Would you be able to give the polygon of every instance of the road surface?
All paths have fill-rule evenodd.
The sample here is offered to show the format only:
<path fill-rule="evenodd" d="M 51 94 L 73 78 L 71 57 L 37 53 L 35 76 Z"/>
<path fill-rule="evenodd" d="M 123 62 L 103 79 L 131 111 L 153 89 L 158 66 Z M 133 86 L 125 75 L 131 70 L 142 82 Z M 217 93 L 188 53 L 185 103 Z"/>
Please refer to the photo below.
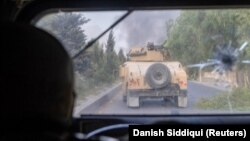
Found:
<path fill-rule="evenodd" d="M 223 89 L 195 82 L 188 81 L 188 107 L 184 108 L 180 108 L 176 107 L 173 101 L 174 100 L 164 101 L 164 100 L 160 98 L 156 99 L 145 99 L 140 103 L 140 107 L 138 108 L 128 108 L 126 104 L 126 103 L 123 102 L 122 97 L 122 92 L 120 91 L 116 94 L 108 101 L 100 107 L 99 107 L 94 111 L 85 111 L 81 114 L 104 114 L 108 115 L 112 114 L 120 114 L 124 115 L 131 114 L 151 114 L 149 115 L 156 114 L 195 114 L 208 113 L 213 111 L 207 111 L 199 109 L 194 105 L 202 98 L 204 98 L 212 96 L 217 95 L 221 92 L 224 91 Z"/>

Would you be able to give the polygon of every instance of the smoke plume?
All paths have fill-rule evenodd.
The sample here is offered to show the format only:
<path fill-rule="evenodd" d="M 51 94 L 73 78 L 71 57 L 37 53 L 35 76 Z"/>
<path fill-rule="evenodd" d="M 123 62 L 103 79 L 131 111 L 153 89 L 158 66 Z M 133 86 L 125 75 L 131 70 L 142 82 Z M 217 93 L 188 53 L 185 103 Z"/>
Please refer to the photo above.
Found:
<path fill-rule="evenodd" d="M 129 48 L 138 45 L 144 45 L 148 42 L 152 42 L 155 44 L 162 44 L 166 39 L 166 22 L 171 19 L 174 20 L 179 16 L 180 12 L 181 11 L 174 10 L 170 10 L 172 11 L 138 11 L 134 12 L 129 16 L 121 23 L 122 35 L 125 39 Z"/>

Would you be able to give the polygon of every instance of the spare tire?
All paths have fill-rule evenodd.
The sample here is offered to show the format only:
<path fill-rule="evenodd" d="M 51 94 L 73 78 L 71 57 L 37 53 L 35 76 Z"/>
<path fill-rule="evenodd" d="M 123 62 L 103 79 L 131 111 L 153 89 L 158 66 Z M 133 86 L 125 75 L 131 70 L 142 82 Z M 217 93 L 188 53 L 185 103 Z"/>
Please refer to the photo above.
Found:
<path fill-rule="evenodd" d="M 145 78 L 147 83 L 148 83 L 151 88 L 160 88 L 164 87 L 168 84 L 171 83 L 171 75 L 170 70 L 167 68 L 168 67 L 160 63 L 154 63 L 156 64 L 152 64 L 148 69 L 146 73 L 146 74 Z"/>

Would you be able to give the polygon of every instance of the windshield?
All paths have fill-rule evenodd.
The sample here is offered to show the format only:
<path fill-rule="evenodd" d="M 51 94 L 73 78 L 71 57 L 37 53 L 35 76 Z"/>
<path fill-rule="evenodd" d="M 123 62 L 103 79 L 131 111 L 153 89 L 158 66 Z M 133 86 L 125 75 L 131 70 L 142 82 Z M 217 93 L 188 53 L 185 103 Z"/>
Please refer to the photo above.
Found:
<path fill-rule="evenodd" d="M 244 9 L 218 9 L 208 10 L 160 10 L 134 11 L 105 34 L 86 50 L 73 59 L 75 55 L 85 48 L 87 44 L 101 34 L 127 12 L 123 11 L 69 12 L 61 12 L 45 15 L 34 25 L 49 32 L 58 38 L 72 57 L 74 62 L 75 78 L 75 89 L 77 96 L 74 112 L 74 116 L 87 115 L 98 115 L 102 114 L 115 115 L 129 115 L 134 114 L 138 115 L 179 114 L 249 113 L 250 111 L 250 42 L 250 10 Z"/>

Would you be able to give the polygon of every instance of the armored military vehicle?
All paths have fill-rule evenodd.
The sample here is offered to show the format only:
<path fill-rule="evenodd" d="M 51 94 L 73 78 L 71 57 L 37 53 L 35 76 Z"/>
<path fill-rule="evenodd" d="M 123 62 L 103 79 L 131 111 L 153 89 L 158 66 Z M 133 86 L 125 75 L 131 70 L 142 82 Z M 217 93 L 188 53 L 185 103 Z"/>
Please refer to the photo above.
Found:
<path fill-rule="evenodd" d="M 147 43 L 149 44 L 145 47 L 132 47 L 127 55 L 127 61 L 120 66 L 119 74 L 123 81 L 123 101 L 126 102 L 128 107 L 140 107 L 140 100 L 146 97 L 154 98 L 158 98 L 160 97 L 164 99 L 173 99 L 178 107 L 187 107 L 187 75 L 181 63 L 177 61 L 169 61 L 169 52 L 164 49 L 164 48 L 160 46 L 156 46 L 151 43 Z"/>

